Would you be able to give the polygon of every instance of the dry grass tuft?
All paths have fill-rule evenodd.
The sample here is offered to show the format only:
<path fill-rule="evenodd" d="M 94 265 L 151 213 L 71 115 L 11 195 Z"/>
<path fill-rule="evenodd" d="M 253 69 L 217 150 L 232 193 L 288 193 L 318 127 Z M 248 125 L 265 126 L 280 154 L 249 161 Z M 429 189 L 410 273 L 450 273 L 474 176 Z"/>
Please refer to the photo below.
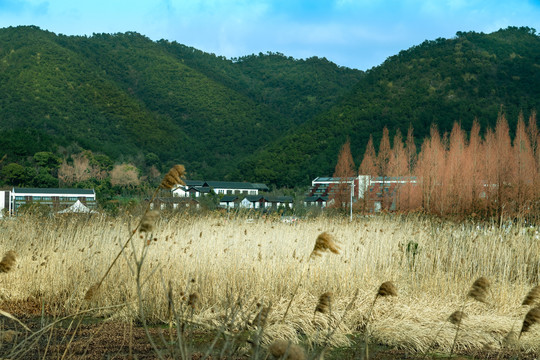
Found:
<path fill-rule="evenodd" d="M 269 352 L 275 359 L 298 360 L 305 360 L 306 358 L 303 348 L 286 340 L 275 340 L 268 348 Z"/>
<path fill-rule="evenodd" d="M 377 296 L 383 296 L 381 297 L 390 296 L 397 296 L 397 289 L 394 284 L 390 281 L 385 281 L 387 282 L 382 283 L 379 288 L 378 291 Z"/>
<path fill-rule="evenodd" d="M 484 277 L 479 277 L 473 284 L 468 294 L 468 296 L 480 302 L 487 303 L 487 299 L 489 288 L 491 284 L 489 280 L 488 279 Z"/>
<path fill-rule="evenodd" d="M 466 316 L 467 315 L 463 312 L 458 310 L 458 311 L 453 312 L 449 317 L 448 320 L 449 322 L 455 325 L 459 325 Z"/>
<path fill-rule="evenodd" d="M 325 252 L 329 251 L 335 254 L 339 254 L 340 247 L 335 240 L 332 235 L 326 232 L 323 232 L 317 237 L 315 245 L 311 254 L 309 258 L 315 257 L 319 257 Z"/>
<path fill-rule="evenodd" d="M 526 305 L 530 305 L 532 306 L 540 300 L 540 285 L 537 285 L 531 289 L 525 298 L 522 304 L 523 305 L 528 306 Z"/>
<path fill-rule="evenodd" d="M 315 309 L 315 313 L 319 312 L 324 314 L 331 313 L 331 309 L 332 299 L 333 295 L 332 292 L 324 292 L 319 298 L 319 299 L 318 303 Z"/>
<path fill-rule="evenodd" d="M 0 273 L 6 273 L 12 270 L 16 262 L 16 258 L 17 254 L 12 250 L 11 250 L 6 253 L 0 262 Z"/>
<path fill-rule="evenodd" d="M 148 211 L 143 217 L 139 228 L 139 232 L 144 232 L 148 233 L 152 231 L 154 226 L 155 221 L 156 221 L 159 216 L 159 212 L 156 210 L 152 210 L 154 211 Z"/>
<path fill-rule="evenodd" d="M 96 296 L 98 292 L 100 287 L 100 283 L 95 283 L 89 288 L 85 294 L 84 299 L 85 300 L 87 301 L 92 300 Z"/>
<path fill-rule="evenodd" d="M 166 189 L 171 189 L 178 185 L 186 185 L 182 178 L 185 178 L 185 167 L 182 165 L 174 165 L 164 177 L 160 185 L 161 188 Z"/>
<path fill-rule="evenodd" d="M 522 328 L 519 337 L 523 333 L 529 331 L 530 327 L 534 325 L 535 324 L 540 322 L 540 306 L 538 306 L 528 311 L 523 322 Z"/>

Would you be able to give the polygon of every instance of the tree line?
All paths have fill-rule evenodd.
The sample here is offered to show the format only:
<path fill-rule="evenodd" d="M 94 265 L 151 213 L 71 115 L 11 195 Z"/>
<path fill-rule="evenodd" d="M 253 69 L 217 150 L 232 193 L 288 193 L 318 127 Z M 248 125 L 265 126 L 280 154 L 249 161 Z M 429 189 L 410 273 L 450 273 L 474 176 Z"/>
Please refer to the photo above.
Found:
<path fill-rule="evenodd" d="M 404 212 L 418 211 L 445 216 L 459 215 L 489 217 L 528 217 L 540 213 L 540 134 L 537 126 L 536 113 L 532 112 L 527 122 L 521 113 L 517 120 L 513 138 L 506 117 L 503 113 L 499 115 L 494 129 L 488 127 L 483 132 L 478 121 L 474 121 L 468 135 L 459 123 L 455 122 L 451 131 L 441 135 L 436 125 L 432 125 L 429 136 L 425 137 L 418 152 L 415 143 L 412 125 L 404 139 L 400 131 L 396 131 L 391 145 L 388 127 L 384 127 L 377 153 L 374 146 L 373 137 L 369 139 L 362 161 L 357 173 L 379 178 L 381 182 L 379 199 L 383 210 L 393 209 Z M 348 141 L 341 149 L 334 175 L 339 177 L 356 175 Z M 334 196 L 338 207 L 346 205 L 348 189 L 339 186 Z M 370 209 L 369 201 L 374 199 L 367 190 L 363 200 L 355 206 L 366 211 Z M 389 182 L 397 180 L 402 182 L 392 188 Z"/>

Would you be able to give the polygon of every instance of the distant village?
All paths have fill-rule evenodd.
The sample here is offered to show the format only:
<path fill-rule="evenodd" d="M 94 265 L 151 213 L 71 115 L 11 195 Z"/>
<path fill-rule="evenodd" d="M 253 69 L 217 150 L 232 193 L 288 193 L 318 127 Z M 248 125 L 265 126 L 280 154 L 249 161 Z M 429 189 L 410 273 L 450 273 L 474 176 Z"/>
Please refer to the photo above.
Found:
<path fill-rule="evenodd" d="M 200 208 L 202 199 L 207 196 L 215 196 L 219 202 L 219 207 L 228 210 L 250 209 L 261 211 L 266 211 L 282 209 L 294 209 L 295 204 L 293 196 L 282 196 L 270 195 L 268 185 L 260 183 L 216 181 L 192 180 L 185 180 L 185 185 L 178 185 L 170 191 L 170 197 L 163 193 L 154 199 L 150 207 L 155 208 L 172 210 L 184 208 Z M 394 210 L 397 190 L 401 185 L 415 183 L 415 179 L 402 177 L 373 177 L 366 175 L 360 175 L 355 177 L 346 178 L 332 177 L 318 177 L 312 181 L 311 185 L 303 198 L 303 206 L 323 209 L 329 207 L 343 207 L 344 203 L 336 204 L 339 198 L 346 199 L 346 207 L 358 202 L 362 202 L 364 208 L 369 211 L 376 212 L 380 211 L 386 201 L 388 210 Z M 17 215 L 22 208 L 37 204 L 49 207 L 52 211 L 60 213 L 89 213 L 98 211 L 95 189 L 56 188 L 23 188 L 13 187 L 12 189 L 0 191 L 0 216 Z"/>

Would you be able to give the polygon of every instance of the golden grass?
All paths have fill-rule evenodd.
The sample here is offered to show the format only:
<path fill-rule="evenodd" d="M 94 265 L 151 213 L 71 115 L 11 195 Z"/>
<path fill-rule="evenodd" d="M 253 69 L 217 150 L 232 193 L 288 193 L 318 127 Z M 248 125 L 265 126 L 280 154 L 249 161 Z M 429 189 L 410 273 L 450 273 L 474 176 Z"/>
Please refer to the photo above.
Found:
<path fill-rule="evenodd" d="M 499 348 L 515 322 L 524 319 L 522 302 L 532 285 L 539 282 L 540 242 L 538 235 L 522 228 L 501 229 L 470 224 L 456 224 L 419 218 L 381 217 L 368 218 L 350 223 L 346 220 L 322 218 L 302 221 L 293 226 L 265 219 L 246 222 L 245 218 L 225 218 L 218 216 L 193 217 L 182 215 L 174 217 L 157 219 L 153 232 L 158 241 L 150 244 L 141 275 L 145 282 L 142 292 L 147 317 L 153 321 L 167 321 L 170 307 L 165 284 L 171 283 L 175 304 L 188 304 L 179 294 L 199 294 L 199 301 L 192 318 L 198 323 L 217 326 L 227 313 L 232 294 L 241 294 L 245 304 L 273 304 L 265 319 L 265 341 L 280 338 L 294 341 L 299 329 L 308 337 L 320 337 L 320 330 L 338 324 L 337 319 L 325 316 L 313 317 L 313 308 L 322 293 L 333 292 L 332 311 L 340 317 L 358 289 L 356 302 L 332 337 L 331 345 L 348 344 L 347 335 L 364 325 L 376 289 L 389 278 L 400 290 L 396 298 L 380 297 L 369 319 L 370 332 L 376 341 L 413 350 L 425 349 L 432 343 L 434 330 L 442 328 L 433 348 L 442 351 L 450 350 L 456 327 L 447 321 L 449 314 L 462 305 L 463 295 L 473 281 L 481 276 L 489 277 L 491 284 L 489 305 L 470 301 L 466 306 L 467 319 L 462 326 L 456 349 L 482 349 L 487 344 Z M 17 271 L 2 274 L 0 293 L 2 301 L 36 299 L 55 311 L 69 313 L 90 306 L 84 303 L 85 291 L 100 279 L 135 226 L 136 217 L 126 216 L 113 219 L 103 216 L 64 217 L 44 220 L 25 216 L 0 222 L 1 253 L 13 248 L 17 253 Z M 135 304 L 137 295 L 133 274 L 129 265 L 130 253 L 145 246 L 145 239 L 133 238 L 133 248 L 127 248 L 91 303 L 95 307 L 105 307 L 116 304 Z M 334 255 L 312 259 L 313 243 L 323 233 L 332 234 L 332 244 L 340 243 Z M 522 334 L 516 347 L 525 351 L 540 351 L 540 326 L 534 325 Z M 104 310 L 96 314 L 121 319 L 137 318 L 136 306 L 127 306 L 119 310 Z M 310 265 L 285 322 L 280 321 L 307 261 Z M 406 246 L 411 240 L 419 245 L 413 262 Z M 253 320 L 262 309 L 251 305 L 246 310 Z"/>

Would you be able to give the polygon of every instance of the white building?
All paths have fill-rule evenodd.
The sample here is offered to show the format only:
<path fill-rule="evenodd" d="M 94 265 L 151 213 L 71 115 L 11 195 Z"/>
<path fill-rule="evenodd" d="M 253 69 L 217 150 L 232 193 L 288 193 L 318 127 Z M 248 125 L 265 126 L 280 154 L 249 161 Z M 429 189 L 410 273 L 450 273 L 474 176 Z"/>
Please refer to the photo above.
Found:
<path fill-rule="evenodd" d="M 97 205 L 96 200 L 96 195 L 94 189 L 78 189 L 56 188 L 14 188 L 10 191 L 0 191 L 0 213 L 16 214 L 21 206 L 35 204 L 45 205 L 50 207 L 53 211 L 59 211 L 68 208 L 78 201 L 90 209 L 94 209 Z"/>
<path fill-rule="evenodd" d="M 198 197 L 209 194 L 212 190 L 215 194 L 222 195 L 236 195 L 240 194 L 247 195 L 258 195 L 260 191 L 267 191 L 268 187 L 263 184 L 256 184 L 245 182 L 235 182 L 213 181 L 191 180 L 185 180 L 186 185 L 180 185 L 172 190 L 173 196 L 184 197 Z"/>

